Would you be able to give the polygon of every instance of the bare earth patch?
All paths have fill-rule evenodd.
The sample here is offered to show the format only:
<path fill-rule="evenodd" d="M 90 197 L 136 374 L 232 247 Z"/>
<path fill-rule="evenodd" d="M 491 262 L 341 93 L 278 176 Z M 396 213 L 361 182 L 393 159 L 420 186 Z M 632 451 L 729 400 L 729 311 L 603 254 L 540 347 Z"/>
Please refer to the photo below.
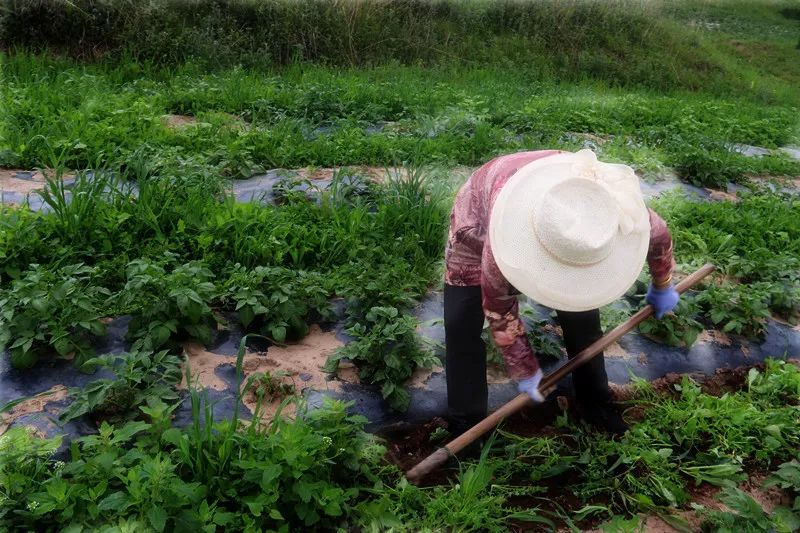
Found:
<path fill-rule="evenodd" d="M 316 325 L 312 325 L 309 333 L 301 342 L 284 346 L 270 346 L 267 352 L 253 352 L 249 350 L 245 353 L 242 366 L 244 376 L 243 383 L 253 374 L 259 372 L 274 374 L 283 370 L 294 383 L 298 394 L 306 389 L 339 391 L 341 382 L 329 379 L 330 375 L 321 369 L 330 354 L 343 343 L 336 338 L 335 332 L 324 332 Z M 229 389 L 228 383 L 216 374 L 215 370 L 223 365 L 236 366 L 237 356 L 218 355 L 208 351 L 197 342 L 186 342 L 183 347 L 190 367 L 192 381 L 196 386 L 220 391 Z M 261 406 L 261 418 L 272 418 L 280 404 L 280 399 Z M 247 393 L 242 400 L 252 413 L 257 408 L 253 395 Z M 288 410 L 284 410 L 283 414 L 291 415 L 294 407 L 290 405 Z M 186 388 L 185 376 L 180 387 Z"/>
<path fill-rule="evenodd" d="M 709 197 L 714 200 L 723 201 L 729 201 L 737 204 L 740 200 L 738 196 L 734 193 L 708 188 L 704 189 L 709 193 Z"/>
<path fill-rule="evenodd" d="M 412 388 L 421 388 L 419 389 L 427 388 L 427 380 L 435 373 L 440 373 L 443 371 L 443 367 L 437 365 L 429 369 L 421 368 L 415 369 L 410 378 L 406 381 L 405 385 Z"/>
<path fill-rule="evenodd" d="M 731 346 L 731 340 L 729 336 L 722 332 L 715 330 L 703 330 L 698 336 L 697 340 L 700 342 L 717 344 L 723 346 Z"/>
<path fill-rule="evenodd" d="M 352 384 L 359 384 L 360 380 L 357 368 L 355 364 L 349 361 L 341 360 L 337 368 L 337 379 L 340 381 Z"/>
<path fill-rule="evenodd" d="M 546 332 L 554 334 L 560 337 L 563 337 L 563 331 L 560 325 L 556 325 L 550 324 L 548 323 L 543 326 L 543 330 Z"/>
<path fill-rule="evenodd" d="M 31 192 L 42 189 L 46 182 L 45 178 L 39 171 L 30 171 L 6 169 L 0 169 L 0 191 L 5 192 L 12 192 L 22 194 L 28 194 Z M 23 178 L 19 175 L 26 175 L 33 173 L 30 177 Z"/>
<path fill-rule="evenodd" d="M 628 357 L 632 355 L 622 348 L 619 344 L 615 342 L 604 350 L 605 357 L 618 358 L 623 358 Z"/>
<path fill-rule="evenodd" d="M 487 384 L 500 384 L 510 382 L 511 378 L 509 377 L 504 365 L 489 364 L 487 367 Z"/>
<path fill-rule="evenodd" d="M 749 175 L 748 178 L 755 183 L 762 185 L 772 184 L 778 187 L 790 190 L 800 191 L 800 177 L 761 176 Z"/>
<path fill-rule="evenodd" d="M 47 171 L 47 176 L 43 175 L 40 171 L 36 170 L 4 169 L 0 169 L 0 193 L 15 193 L 25 195 L 43 189 L 49 179 L 54 177 L 53 171 Z M 64 173 L 61 177 L 62 180 L 73 179 L 75 175 Z"/>
<path fill-rule="evenodd" d="M 66 399 L 69 391 L 65 385 L 56 385 L 46 391 L 26 399 L 16 405 L 6 413 L 0 413 L 0 435 L 6 432 L 9 427 L 14 421 L 23 416 L 31 414 L 44 412 L 45 408 L 48 403 Z"/>
<path fill-rule="evenodd" d="M 177 129 L 191 125 L 196 124 L 197 122 L 197 118 L 193 116 L 185 115 L 170 114 L 166 114 L 161 117 L 162 124 L 171 129 Z"/>

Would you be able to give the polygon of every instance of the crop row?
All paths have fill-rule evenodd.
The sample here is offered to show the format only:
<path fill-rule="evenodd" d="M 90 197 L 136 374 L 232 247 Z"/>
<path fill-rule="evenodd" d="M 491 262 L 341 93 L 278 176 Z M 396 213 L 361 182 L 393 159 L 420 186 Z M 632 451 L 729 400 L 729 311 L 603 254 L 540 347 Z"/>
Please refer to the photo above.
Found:
<path fill-rule="evenodd" d="M 105 317 L 131 315 L 127 336 L 134 351 L 181 350 L 180 343 L 189 338 L 208 344 L 222 324 L 221 309 L 234 312 L 245 331 L 258 333 L 280 343 L 304 337 L 309 321 L 331 320 L 330 298 L 345 298 L 347 321 L 356 340 L 345 351 L 362 369 L 364 379 L 380 385 L 390 402 L 401 409 L 408 401 L 401 384 L 419 364 L 430 364 L 430 356 L 417 345 L 414 319 L 404 315 L 434 280 L 441 254 L 447 215 L 443 195 L 429 188 L 420 176 L 360 188 L 337 186 L 337 182 L 315 202 L 301 195 L 289 195 L 281 207 L 237 203 L 208 194 L 204 181 L 182 185 L 153 179 L 139 182 L 136 196 L 112 186 L 112 178 L 82 176 L 68 193 L 58 180 L 50 182 L 44 196 L 51 213 L 35 214 L 23 209 L 6 209 L 0 216 L 4 279 L 0 293 L 0 344 L 8 347 L 15 366 L 32 366 L 39 356 L 50 353 L 73 357 L 79 367 L 91 358 L 91 337 L 103 334 Z"/>
<path fill-rule="evenodd" d="M 172 71 L 130 63 L 85 66 L 43 56 L 16 54 L 4 58 L 7 86 L 0 102 L 4 112 L 0 121 L 0 166 L 91 168 L 115 168 L 129 178 L 142 178 L 166 168 L 178 172 L 203 171 L 244 178 L 261 169 L 352 164 L 393 165 L 405 162 L 479 165 L 499 153 L 541 148 L 579 149 L 589 136 L 602 158 L 631 163 L 647 173 L 673 166 L 682 177 L 700 185 L 717 186 L 752 175 L 791 175 L 800 173 L 800 164 L 780 154 L 751 159 L 731 149 L 734 142 L 774 148 L 795 140 L 796 110 L 788 106 L 686 93 L 659 95 L 586 85 L 571 88 L 531 78 L 531 74 L 499 67 L 467 71 L 388 67 L 341 73 L 325 68 L 308 66 L 279 73 L 234 69 L 212 74 L 201 73 L 190 65 Z M 165 125 L 165 116 L 172 113 L 187 115 L 194 123 L 175 128 Z"/>
<path fill-rule="evenodd" d="M 184 428 L 173 427 L 169 416 L 175 406 L 152 396 L 133 416 L 141 419 L 113 426 L 103 422 L 97 434 L 72 441 L 67 457 L 52 458 L 61 438 L 40 439 L 17 427 L 0 438 L 0 526 L 45 531 L 202 531 L 358 527 L 365 529 L 504 531 L 513 523 L 537 523 L 541 527 L 610 521 L 604 528 L 615 532 L 638 523 L 637 513 L 657 514 L 683 531 L 690 528 L 676 511 L 689 508 L 693 486 L 720 486 L 719 498 L 729 507 L 726 511 L 691 504 L 709 528 L 735 524 L 753 529 L 795 530 L 800 519 L 798 503 L 765 511 L 737 486 L 754 469 L 773 472 L 766 482 L 800 496 L 797 457 L 800 439 L 797 408 L 800 372 L 793 364 L 769 360 L 765 371 L 750 370 L 741 389 L 718 397 L 706 394 L 687 377 L 673 389 L 656 393 L 649 384 L 637 382 L 631 406 L 644 413 L 621 440 L 611 440 L 573 424 L 565 411 L 547 436 L 522 437 L 503 432 L 490 440 L 479 462 L 462 466 L 452 485 L 421 488 L 408 484 L 397 468 L 383 461 L 383 443 L 362 431 L 365 418 L 346 415 L 346 404 L 332 401 L 291 421 L 279 418 L 268 424 L 242 424 L 237 410 L 232 419 L 209 424 L 212 408 L 199 392 L 190 391 L 193 422 Z M 569 506 L 548 496 L 549 486 L 574 498 Z"/>

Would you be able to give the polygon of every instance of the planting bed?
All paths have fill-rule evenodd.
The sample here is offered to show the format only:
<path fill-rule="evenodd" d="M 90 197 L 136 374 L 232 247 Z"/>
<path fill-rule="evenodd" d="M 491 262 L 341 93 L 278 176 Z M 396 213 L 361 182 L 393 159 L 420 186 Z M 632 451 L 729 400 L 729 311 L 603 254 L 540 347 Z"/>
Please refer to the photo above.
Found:
<path fill-rule="evenodd" d="M 332 373 L 321 370 L 328 357 L 351 338 L 345 333 L 346 317 L 340 300 L 336 318 L 325 325 L 326 332 L 317 328 L 298 343 L 286 347 L 252 339 L 246 350 L 243 378 L 237 380 L 234 368 L 239 345 L 245 332 L 235 326 L 236 316 L 227 316 L 228 327 L 219 331 L 207 349 L 193 341 L 183 345 L 196 387 L 208 390 L 214 402 L 215 418 L 222 419 L 230 416 L 236 404 L 239 388 L 251 374 L 265 371 L 287 373 L 283 381 L 292 382 L 295 392 L 304 394 L 311 408 L 322 405 L 323 395 L 353 403 L 350 412 L 366 415 L 370 431 L 381 431 L 413 424 L 446 414 L 446 385 L 442 366 L 444 337 L 441 292 L 429 292 L 413 312 L 421 324 L 419 332 L 433 343 L 432 348 L 441 362 L 430 369 L 418 369 L 406 384 L 410 401 L 407 409 L 398 411 L 385 401 L 380 391 L 370 384 L 359 382 L 357 368 L 350 362 Z M 777 354 L 800 358 L 800 328 L 769 317 L 766 323 L 763 338 L 754 340 L 706 329 L 689 348 L 666 346 L 639 333 L 631 333 L 606 351 L 606 365 L 610 381 L 616 384 L 628 383 L 632 376 L 650 380 L 672 373 L 707 373 L 757 363 Z M 32 425 L 47 436 L 63 433 L 64 429 L 39 412 L 57 416 L 66 406 L 64 387 L 81 387 L 97 377 L 82 373 L 69 363 L 59 362 L 22 370 L 13 369 L 6 359 L 0 365 L 0 405 L 21 397 L 55 391 L 51 403 L 45 397 L 36 399 L 34 408 L 25 404 L 6 415 L 6 425 Z M 368 186 L 363 177 L 384 182 L 390 171 L 374 168 L 275 171 L 232 183 L 230 194 L 239 202 L 274 203 L 294 192 L 316 198 L 331 186 L 331 178 L 337 174 L 336 187 L 352 187 L 357 194 L 366 194 Z M 645 198 L 652 198 L 670 191 L 679 191 L 694 201 L 713 201 L 720 198 L 712 190 L 695 187 L 667 175 L 660 179 L 641 182 Z M 109 322 L 106 335 L 93 341 L 96 354 L 119 354 L 131 348 L 125 339 L 129 318 L 120 318 Z M 501 364 L 490 369 L 490 408 L 496 408 L 517 395 L 515 385 L 507 378 Z M 551 343 L 559 341 L 557 324 L 547 308 L 529 305 L 526 320 L 530 330 L 546 330 Z M 75 436 L 94 430 L 90 422 L 83 420 L 83 424 L 71 422 L 67 428 Z M 36 210 L 48 205 L 31 189 L 25 191 L 31 209 Z M 26 183 L 33 178 L 28 174 L 5 176 L 4 184 Z M 546 372 L 564 363 L 564 357 L 543 358 Z M 470 169 L 455 169 L 450 178 L 456 185 L 466 178 Z M 275 398 L 263 411 L 263 416 L 270 417 L 282 398 Z M 250 394 L 244 397 L 245 413 L 253 411 L 255 398 Z M 176 412 L 176 419 L 188 421 L 188 402 Z M 64 193 L 67 199 L 75 178 L 66 179 Z M 124 190 L 139 194 L 135 184 L 126 185 Z M 743 188 L 730 184 L 732 198 Z M 787 185 L 787 194 L 795 194 L 799 191 Z M 40 177 L 33 182 L 41 185 L 45 181 Z"/>

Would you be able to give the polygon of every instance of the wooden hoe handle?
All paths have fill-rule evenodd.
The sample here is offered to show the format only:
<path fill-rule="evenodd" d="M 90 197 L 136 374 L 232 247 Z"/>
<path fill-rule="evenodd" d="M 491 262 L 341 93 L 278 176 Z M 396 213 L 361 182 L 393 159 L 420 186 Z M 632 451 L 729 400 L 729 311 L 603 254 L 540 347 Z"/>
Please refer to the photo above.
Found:
<path fill-rule="evenodd" d="M 531 403 L 528 394 L 522 393 L 492 413 L 480 422 L 445 446 L 437 450 L 406 473 L 407 479 L 412 482 L 418 482 L 426 475 L 446 462 L 450 456 L 454 455 L 478 438 L 492 429 L 504 419 Z M 652 305 L 647 305 L 630 318 L 596 341 L 569 360 L 565 364 L 543 378 L 539 387 L 540 391 L 548 392 L 565 376 L 583 365 L 634 328 L 653 314 Z M 708 263 L 678 283 L 675 287 L 678 293 L 683 293 L 714 271 L 715 265 Z"/>

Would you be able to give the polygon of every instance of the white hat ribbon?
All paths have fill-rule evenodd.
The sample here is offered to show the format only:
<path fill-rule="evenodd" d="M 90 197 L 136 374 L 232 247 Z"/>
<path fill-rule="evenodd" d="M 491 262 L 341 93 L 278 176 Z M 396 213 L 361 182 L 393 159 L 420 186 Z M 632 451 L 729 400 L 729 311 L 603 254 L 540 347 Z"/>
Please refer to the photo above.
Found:
<path fill-rule="evenodd" d="M 571 172 L 572 177 L 592 180 L 602 186 L 614 199 L 619 211 L 619 230 L 621 234 L 626 235 L 637 232 L 649 230 L 649 218 L 641 195 L 639 181 L 632 169 L 625 165 L 610 164 L 599 162 L 594 152 L 585 148 L 575 153 L 576 160 L 572 167 Z"/>

